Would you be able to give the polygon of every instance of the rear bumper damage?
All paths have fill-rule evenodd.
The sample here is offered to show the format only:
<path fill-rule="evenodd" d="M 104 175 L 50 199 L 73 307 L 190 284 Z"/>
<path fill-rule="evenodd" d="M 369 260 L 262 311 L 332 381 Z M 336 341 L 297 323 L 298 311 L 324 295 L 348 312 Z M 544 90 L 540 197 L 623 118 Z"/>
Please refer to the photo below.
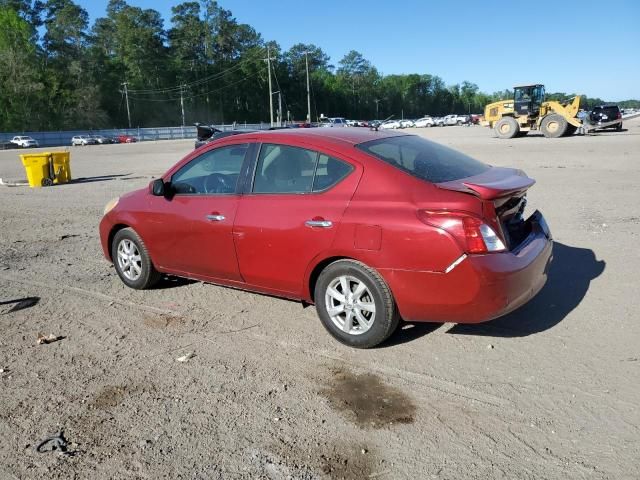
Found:
<path fill-rule="evenodd" d="M 552 260 L 553 240 L 543 217 L 537 210 L 527 221 L 530 233 L 516 249 L 508 252 L 462 256 L 455 265 L 446 272 L 434 272 L 385 269 L 380 271 L 393 292 L 402 318 L 408 321 L 436 321 L 462 323 L 480 323 L 505 315 L 526 303 L 540 291 L 546 282 L 549 266 Z"/>

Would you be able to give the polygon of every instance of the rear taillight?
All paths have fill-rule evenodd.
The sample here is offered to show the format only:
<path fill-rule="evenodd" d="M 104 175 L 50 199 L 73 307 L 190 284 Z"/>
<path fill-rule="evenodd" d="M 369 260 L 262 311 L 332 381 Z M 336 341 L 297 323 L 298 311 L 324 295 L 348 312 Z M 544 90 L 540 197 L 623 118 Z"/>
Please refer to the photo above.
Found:
<path fill-rule="evenodd" d="M 621 112 L 618 112 L 617 115 L 617 119 L 621 119 L 622 117 L 622 116 Z"/>
<path fill-rule="evenodd" d="M 465 212 L 436 211 L 418 210 L 418 218 L 425 224 L 444 230 L 453 236 L 467 254 L 498 252 L 506 250 L 505 245 L 492 228 L 477 217 Z"/>

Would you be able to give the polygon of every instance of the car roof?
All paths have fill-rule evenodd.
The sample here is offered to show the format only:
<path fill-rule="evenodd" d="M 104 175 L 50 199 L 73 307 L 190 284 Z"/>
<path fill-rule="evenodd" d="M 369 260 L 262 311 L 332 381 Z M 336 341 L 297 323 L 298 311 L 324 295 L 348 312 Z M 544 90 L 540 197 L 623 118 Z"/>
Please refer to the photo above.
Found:
<path fill-rule="evenodd" d="M 313 128 L 288 129 L 261 131 L 237 135 L 233 138 L 249 137 L 258 139 L 265 142 L 272 141 L 285 141 L 288 139 L 295 139 L 309 142 L 310 143 L 320 143 L 327 142 L 335 144 L 348 145 L 354 145 L 384 138 L 400 136 L 406 136 L 407 134 L 385 130 L 376 130 L 354 127 L 348 127 L 339 129 Z"/>

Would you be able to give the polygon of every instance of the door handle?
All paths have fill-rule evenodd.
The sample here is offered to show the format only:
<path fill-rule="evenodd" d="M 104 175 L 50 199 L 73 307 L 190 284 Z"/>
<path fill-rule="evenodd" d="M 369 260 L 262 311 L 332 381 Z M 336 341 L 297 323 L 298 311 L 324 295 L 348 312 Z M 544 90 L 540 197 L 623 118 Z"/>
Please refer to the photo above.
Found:
<path fill-rule="evenodd" d="M 309 220 L 305 222 L 305 225 L 309 227 L 315 227 L 328 228 L 332 227 L 333 223 L 331 221 L 325 220 Z"/>
<path fill-rule="evenodd" d="M 224 215 L 216 214 L 211 214 L 206 216 L 206 219 L 210 221 L 221 221 L 225 220 L 225 216 Z"/>

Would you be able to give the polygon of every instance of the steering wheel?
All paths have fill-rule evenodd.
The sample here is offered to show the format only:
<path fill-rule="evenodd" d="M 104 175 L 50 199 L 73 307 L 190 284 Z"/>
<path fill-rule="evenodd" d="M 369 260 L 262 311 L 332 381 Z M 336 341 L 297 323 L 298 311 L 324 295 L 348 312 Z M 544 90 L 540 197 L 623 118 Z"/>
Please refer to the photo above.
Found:
<path fill-rule="evenodd" d="M 207 176 L 204 180 L 203 186 L 206 193 L 228 193 L 232 190 L 228 183 L 225 175 L 217 173 L 214 173 Z"/>

